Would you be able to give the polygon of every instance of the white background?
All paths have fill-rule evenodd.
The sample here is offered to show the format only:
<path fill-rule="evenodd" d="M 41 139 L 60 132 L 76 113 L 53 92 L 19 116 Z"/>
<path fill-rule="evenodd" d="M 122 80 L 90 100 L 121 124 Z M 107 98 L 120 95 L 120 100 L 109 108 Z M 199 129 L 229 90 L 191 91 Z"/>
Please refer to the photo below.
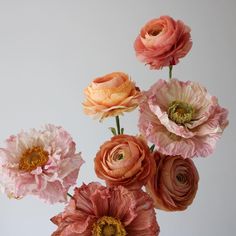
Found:
<path fill-rule="evenodd" d="M 195 162 L 198 168 L 200 176 L 199 190 L 193 204 L 185 212 L 169 213 L 158 211 L 157 215 L 161 230 L 161 236 L 234 236 L 236 231 L 236 191 L 235 187 L 236 173 L 235 133 L 236 75 L 235 69 L 236 41 L 236 2 L 232 0 L 187 0 L 139 1 L 135 0 L 123 1 L 106 0 L 92 1 L 67 0 L 63 1 L 39 0 L 0 0 L 0 137 L 1 145 L 9 135 L 18 133 L 21 129 L 38 128 L 47 122 L 62 126 L 69 131 L 77 143 L 78 150 L 82 152 L 86 163 L 82 167 L 77 184 L 97 180 L 93 168 L 93 159 L 100 145 L 111 136 L 107 128 L 114 124 L 114 119 L 109 119 L 102 123 L 96 122 L 82 113 L 83 90 L 93 78 L 115 71 L 123 71 L 129 74 L 142 89 L 148 89 L 158 78 L 167 78 L 168 74 L 167 68 L 160 71 L 151 71 L 135 58 L 133 43 L 140 29 L 148 20 L 166 14 L 170 15 L 176 19 L 181 19 L 192 28 L 193 47 L 189 55 L 180 62 L 173 70 L 173 75 L 181 80 L 190 80 L 197 81 L 208 88 L 211 94 L 218 96 L 221 105 L 230 109 L 230 125 L 226 130 L 213 155 L 206 159 L 199 158 Z M 21 201 L 11 200 L 1 193 L 0 198 L 0 236 L 48 236 L 56 229 L 49 219 L 65 207 L 61 204 L 50 206 L 33 197 L 27 197 Z M 138 134 L 137 126 L 138 111 L 128 114 L 120 119 L 128 134 Z"/>

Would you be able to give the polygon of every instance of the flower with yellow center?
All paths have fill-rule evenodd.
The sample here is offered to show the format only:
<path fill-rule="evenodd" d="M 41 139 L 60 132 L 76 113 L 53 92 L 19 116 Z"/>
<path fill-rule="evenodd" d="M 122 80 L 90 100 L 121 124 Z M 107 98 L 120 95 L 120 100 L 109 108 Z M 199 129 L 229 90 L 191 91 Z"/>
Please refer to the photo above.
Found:
<path fill-rule="evenodd" d="M 19 169 L 23 171 L 30 172 L 38 167 L 44 166 L 48 161 L 49 157 L 48 156 L 48 152 L 42 149 L 44 148 L 37 146 L 28 149 L 23 153 L 20 159 L 19 165 Z"/>
<path fill-rule="evenodd" d="M 144 92 L 145 98 L 140 104 L 140 111 L 139 126 L 140 132 L 146 140 L 154 144 L 159 152 L 163 154 L 172 156 L 179 155 L 185 158 L 191 158 L 195 156 L 204 157 L 208 156 L 214 151 L 217 140 L 220 138 L 224 130 L 228 124 L 228 111 L 219 105 L 216 97 L 209 94 L 206 88 L 195 82 L 191 81 L 181 81 L 173 78 L 170 80 L 158 80 L 148 91 Z"/>
<path fill-rule="evenodd" d="M 65 210 L 52 218 L 51 221 L 59 228 L 51 235 L 54 236 L 76 235 L 103 236 L 124 236 L 128 235 L 142 236 L 146 235 L 151 236 L 157 236 L 159 232 L 159 227 L 156 221 L 155 213 L 152 199 L 143 191 L 139 189 L 130 191 L 126 188 L 120 185 L 117 187 L 107 187 L 103 186 L 98 183 L 93 182 L 87 185 L 83 184 L 80 188 L 76 187 L 74 191 L 73 197 L 65 208 Z"/>
<path fill-rule="evenodd" d="M 11 135 L 6 141 L 6 148 L 0 148 L 0 156 L 5 158 L 0 158 L 0 165 L 1 169 L 0 182 L 4 191 L 9 197 L 19 199 L 29 195 L 37 196 L 46 202 L 52 204 L 60 202 L 67 202 L 67 193 L 70 187 L 76 182 L 80 168 L 84 161 L 82 159 L 80 153 L 76 153 L 76 145 L 71 136 L 66 130 L 61 127 L 49 124 L 44 126 L 41 130 L 32 129 L 28 132 L 22 131 L 16 135 Z"/>
<path fill-rule="evenodd" d="M 93 224 L 92 235 L 95 236 L 123 236 L 127 235 L 125 229 L 120 221 L 120 220 L 117 219 L 112 217 L 106 216 L 102 216 L 104 217 L 99 218 L 97 222 Z"/>

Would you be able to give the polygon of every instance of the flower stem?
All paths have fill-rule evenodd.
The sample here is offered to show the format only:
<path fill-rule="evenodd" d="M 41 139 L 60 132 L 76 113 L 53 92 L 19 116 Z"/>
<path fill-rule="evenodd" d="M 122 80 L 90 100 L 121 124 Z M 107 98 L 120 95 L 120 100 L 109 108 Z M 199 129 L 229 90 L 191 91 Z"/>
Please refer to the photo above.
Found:
<path fill-rule="evenodd" d="M 154 144 L 149 148 L 151 153 L 152 152 L 153 152 L 155 148 L 155 144 Z"/>
<path fill-rule="evenodd" d="M 120 123 L 119 116 L 114 117 L 116 118 L 117 134 L 119 134 L 117 135 L 121 134 Z"/>
<path fill-rule="evenodd" d="M 67 193 L 68 196 L 73 199 L 74 197 L 69 193 Z"/>
<path fill-rule="evenodd" d="M 173 65 L 170 65 L 169 68 L 169 79 L 173 78 L 172 77 L 172 73 Z"/>

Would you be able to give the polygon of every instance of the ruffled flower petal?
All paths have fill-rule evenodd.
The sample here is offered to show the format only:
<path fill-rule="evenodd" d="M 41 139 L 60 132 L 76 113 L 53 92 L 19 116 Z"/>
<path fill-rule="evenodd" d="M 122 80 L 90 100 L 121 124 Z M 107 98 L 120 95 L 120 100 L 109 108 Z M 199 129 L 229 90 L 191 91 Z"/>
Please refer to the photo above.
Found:
<path fill-rule="evenodd" d="M 0 157 L 1 171 L 0 180 L 2 187 L 2 189 L 9 197 L 20 198 L 30 195 L 35 195 L 49 203 L 63 202 L 67 202 L 67 192 L 70 187 L 75 184 L 77 179 L 80 168 L 84 161 L 81 159 L 81 154 L 75 152 L 75 144 L 71 137 L 63 128 L 52 125 L 46 125 L 43 130 L 36 131 L 38 130 L 33 129 L 28 132 L 21 132 L 16 136 L 12 136 L 6 140 L 6 147 L 0 149 Z M 39 155 L 46 155 L 47 163 L 40 162 Z M 24 166 L 21 167 L 22 158 L 25 159 Z M 39 164 L 36 164 L 32 167 L 32 161 Z"/>
<path fill-rule="evenodd" d="M 197 156 L 205 157 L 210 155 L 214 150 L 217 141 L 221 136 L 228 123 L 227 117 L 228 113 L 227 109 L 220 107 L 216 98 L 207 93 L 206 89 L 197 83 L 189 81 L 185 82 L 179 81 L 176 79 L 172 79 L 169 81 L 160 80 L 155 84 L 146 92 L 144 92 L 145 97 L 146 97 L 140 105 L 139 129 L 143 136 L 150 142 L 155 144 L 159 152 L 168 155 L 180 155 L 185 158 Z M 191 120 L 183 124 L 179 124 L 172 120 L 168 113 L 168 109 L 171 103 L 175 101 L 185 103 L 192 107 L 194 111 Z"/>

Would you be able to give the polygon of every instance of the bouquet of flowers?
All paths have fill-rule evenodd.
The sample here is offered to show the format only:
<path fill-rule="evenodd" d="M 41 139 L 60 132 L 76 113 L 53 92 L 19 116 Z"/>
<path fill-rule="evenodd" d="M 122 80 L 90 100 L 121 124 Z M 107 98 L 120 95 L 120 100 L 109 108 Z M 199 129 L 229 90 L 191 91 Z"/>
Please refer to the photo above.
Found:
<path fill-rule="evenodd" d="M 167 211 L 184 211 L 193 201 L 198 190 L 199 175 L 193 161 L 194 157 L 206 157 L 213 153 L 217 141 L 221 136 L 228 123 L 228 111 L 220 106 L 215 96 L 211 96 L 203 86 L 193 81 L 183 81 L 173 78 L 173 67 L 178 64 L 180 59 L 186 56 L 192 47 L 191 32 L 190 28 L 181 21 L 167 16 L 162 16 L 146 23 L 141 29 L 134 43 L 134 48 L 138 59 L 156 71 L 168 66 L 170 74 L 166 80 L 162 79 L 158 80 L 146 91 L 142 91 L 125 72 L 114 72 L 94 79 L 84 91 L 85 97 L 83 104 L 85 114 L 98 119 L 102 121 L 110 117 L 115 117 L 115 127 L 110 127 L 112 138 L 101 145 L 94 158 L 94 170 L 98 178 L 105 181 L 106 186 L 96 182 L 86 183 L 79 187 L 75 187 L 73 196 L 68 193 L 70 187 L 76 184 L 80 168 L 84 162 L 80 153 L 76 153 L 76 145 L 69 133 L 61 127 L 49 124 L 44 126 L 41 130 L 32 129 L 28 132 L 23 131 L 19 134 L 10 136 L 6 141 L 5 147 L 0 148 L 0 189 L 11 198 L 20 199 L 28 195 L 34 195 L 51 204 L 61 202 L 66 204 L 65 210 L 50 220 L 58 227 L 51 235 L 56 236 L 152 236 L 159 235 L 160 229 L 156 217 L 155 209 Z M 132 111 L 139 106 L 140 114 L 138 124 L 140 134 L 135 136 L 126 133 L 124 128 L 120 122 L 119 116 Z"/>

